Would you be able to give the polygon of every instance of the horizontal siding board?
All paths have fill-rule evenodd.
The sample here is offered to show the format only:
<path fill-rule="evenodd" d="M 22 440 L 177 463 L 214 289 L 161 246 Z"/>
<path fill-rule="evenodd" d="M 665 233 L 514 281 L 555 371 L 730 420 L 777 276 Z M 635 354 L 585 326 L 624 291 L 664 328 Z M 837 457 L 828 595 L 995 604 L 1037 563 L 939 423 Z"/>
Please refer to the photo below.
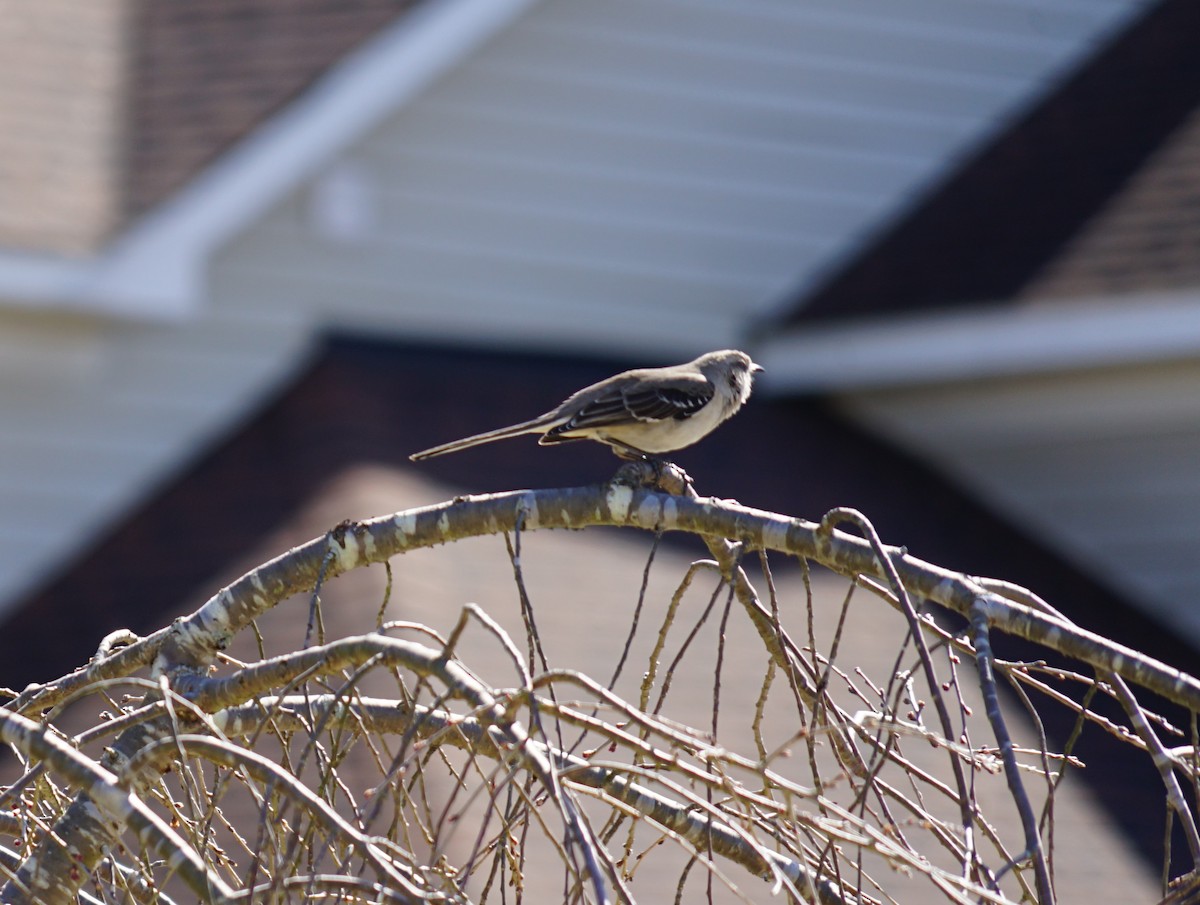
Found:
<path fill-rule="evenodd" d="M 925 159 L 885 146 L 835 149 L 803 141 L 772 141 L 744 131 L 727 131 L 706 125 L 703 129 L 671 130 L 661 119 L 637 125 L 624 118 L 618 122 L 570 111 L 557 116 L 554 111 L 509 107 L 502 110 L 485 103 L 463 101 L 424 106 L 381 130 L 366 153 L 375 148 L 424 153 L 472 151 L 483 141 L 488 156 L 511 160 L 557 159 L 559 167 L 571 164 L 587 170 L 608 169 L 638 173 L 663 173 L 667 180 L 684 178 L 692 182 L 739 183 L 753 177 L 760 183 L 768 180 L 788 191 L 805 192 L 814 197 L 843 197 L 865 203 L 881 192 L 920 174 Z"/>
<path fill-rule="evenodd" d="M 27 525 L 32 532 L 41 532 L 48 536 L 55 526 L 67 522 L 73 523 L 79 512 L 104 510 L 122 500 L 126 489 L 122 481 L 105 476 L 103 481 L 64 481 L 59 484 L 43 484 L 36 486 L 3 487 L 5 505 L 10 514 L 6 519 L 9 523 Z"/>
<path fill-rule="evenodd" d="M 143 457 L 146 451 L 158 448 L 163 439 L 175 437 L 193 421 L 189 412 L 166 407 L 151 408 L 123 406 L 112 403 L 104 393 L 81 393 L 77 405 L 46 405 L 38 408 L 6 406 L 7 424 L 0 450 L 12 449 L 14 455 L 23 455 L 22 450 L 43 450 L 65 449 L 77 451 L 80 461 L 96 450 L 102 458 L 111 453 Z"/>
<path fill-rule="evenodd" d="M 7 502 L 9 493 L 32 487 L 81 487 L 104 482 L 108 476 L 123 474 L 127 468 L 135 475 L 140 460 L 149 452 L 164 451 L 171 447 L 162 437 L 169 432 L 147 428 L 143 417 L 133 433 L 119 436 L 97 430 L 100 424 L 81 422 L 78 431 L 67 425 L 46 423 L 40 430 L 27 428 L 19 432 L 6 432 L 0 439 L 0 459 L 5 465 L 0 471 L 0 493 Z"/>
<path fill-rule="evenodd" d="M 837 97 L 847 108 L 888 111 L 922 121 L 933 110 L 944 116 L 977 116 L 980 109 L 1019 89 L 1023 82 L 1011 76 L 951 76 L 939 69 L 902 65 L 879 64 L 872 56 L 841 56 L 825 53 L 763 53 L 760 48 L 723 45 L 718 39 L 685 41 L 672 36 L 649 35 L 616 28 L 581 30 L 533 23 L 502 38 L 499 47 L 513 57 L 492 66 L 522 64 L 526 69 L 568 71 L 578 73 L 618 73 L 623 81 L 637 80 L 648 86 L 693 92 L 710 90 L 738 97 L 777 98 L 780 103 L 791 103 L 795 97 Z"/>
<path fill-rule="evenodd" d="M 507 203 L 519 210 L 521 206 L 558 207 L 567 217 L 574 208 L 612 219 L 653 218 L 664 229 L 702 230 L 707 224 L 716 230 L 772 234 L 801 242 L 829 238 L 836 227 L 861 222 L 867 212 L 865 204 L 846 196 L 799 188 L 770 189 L 766 184 L 750 186 L 688 178 L 683 174 L 671 179 L 649 179 L 632 171 L 592 169 L 552 160 L 500 159 L 456 149 L 443 153 L 406 151 L 376 158 L 391 172 L 402 193 L 409 187 L 426 197 L 499 206 Z"/>
<path fill-rule="evenodd" d="M 446 339 L 477 345 L 513 343 L 521 349 L 551 345 L 578 350 L 650 349 L 659 357 L 667 350 L 699 350 L 736 341 L 744 327 L 744 320 L 733 307 L 719 305 L 699 306 L 691 296 L 679 297 L 677 306 L 647 305 L 638 292 L 605 291 L 606 281 L 596 281 L 573 293 L 567 285 L 557 297 L 543 286 L 521 288 L 483 279 L 469 284 L 437 282 L 422 286 L 409 281 L 381 280 L 374 282 L 339 271 L 281 273 L 245 262 L 227 264 L 221 282 L 235 294 L 254 297 L 263 306 L 309 305 L 322 308 L 324 324 L 415 338 Z M 562 345 L 562 337 L 571 334 L 569 345 Z"/>
<path fill-rule="evenodd" d="M 842 398 L 844 409 L 915 442 L 935 431 L 940 444 L 950 444 L 958 455 L 983 455 L 1015 445 L 1048 447 L 1071 442 L 1096 442 L 1117 437 L 1176 430 L 1179 425 L 1200 424 L 1200 362 L 1185 361 L 1099 372 L 974 383 L 964 386 L 862 394 Z"/>
<path fill-rule="evenodd" d="M 5 399 L 6 422 L 0 449 L 9 443 L 22 445 L 43 444 L 48 447 L 77 448 L 81 457 L 87 456 L 92 448 L 102 451 L 132 451 L 155 445 L 156 438 L 173 436 L 190 422 L 190 416 L 169 408 L 147 410 L 138 406 L 121 405 L 112 395 L 110 379 L 102 372 L 82 379 L 86 384 L 73 394 L 56 397 L 46 396 L 39 403 L 36 397 L 27 400 Z"/>
<path fill-rule="evenodd" d="M 982 69 L 1006 75 L 1026 76 L 1048 57 L 1063 53 L 1079 40 L 1080 30 L 1090 32 L 1120 17 L 1129 5 L 1097 4 L 1092 14 L 1072 19 L 1050 18 L 1055 4 L 1044 4 L 1038 12 L 1015 8 L 1009 14 L 1003 4 L 952 3 L 864 3 L 851 6 L 838 0 L 764 5 L 735 2 L 643 2 L 639 0 L 611 0 L 605 3 L 547 3 L 537 20 L 584 31 L 609 27 L 617 20 L 642 33 L 657 33 L 703 41 L 718 37 L 722 42 L 750 49 L 757 47 L 770 54 L 802 53 L 809 50 L 853 57 L 865 57 L 897 65 L 910 65 L 914 59 L 949 72 L 977 73 Z"/>
<path fill-rule="evenodd" d="M 558 103 L 584 99 L 599 109 L 618 109 L 624 99 L 653 98 L 664 104 L 706 107 L 723 122 L 734 107 L 746 110 L 747 118 L 762 114 L 781 116 L 867 118 L 890 130 L 928 129 L 953 134 L 966 123 L 976 123 L 981 103 L 994 101 L 997 92 L 976 93 L 955 103 L 929 85 L 912 86 L 906 93 L 903 80 L 887 78 L 883 73 L 864 84 L 836 70 L 818 73 L 811 71 L 752 71 L 750 66 L 739 66 L 735 78 L 726 76 L 717 60 L 680 60 L 681 56 L 632 54 L 607 45 L 598 50 L 571 42 L 556 46 L 550 60 L 519 55 L 502 59 L 483 59 L 471 65 L 478 73 L 520 90 L 523 101 L 551 111 Z M 553 84 L 554 92 L 528 93 L 530 84 Z M 567 62 L 574 56 L 584 57 L 584 65 L 567 68 Z M 947 94 L 962 94 L 962 85 L 948 90 Z M 921 91 L 935 95 L 921 104 Z"/>
<path fill-rule="evenodd" d="M 562 207 L 528 205 L 519 207 L 480 203 L 479 199 L 454 200 L 380 192 L 372 199 L 372 233 L 365 239 L 331 243 L 361 247 L 367 255 L 375 251 L 403 253 L 405 247 L 435 248 L 479 257 L 480 262 L 506 257 L 518 261 L 552 261 L 561 266 L 577 266 L 583 271 L 598 269 L 653 273 L 755 286 L 772 275 L 791 276 L 801 249 L 806 246 L 811 254 L 828 251 L 828 242 L 814 236 L 801 243 L 800 239 L 745 232 L 707 222 L 684 228 L 654 222 L 630 223 L 618 217 L 574 216 Z M 296 229 L 293 240 L 303 246 L 312 240 Z M 289 241 L 282 233 L 278 240 Z"/>
<path fill-rule="evenodd" d="M 1152 492 L 1152 488 L 1184 478 L 1195 472 L 1200 461 L 1200 431 L 1195 426 L 1179 425 L 1171 432 L 1122 434 L 1105 440 L 1081 439 L 1048 445 L 1033 443 L 1011 446 L 1004 450 L 978 450 L 969 454 L 973 471 L 997 473 L 1006 462 L 1030 472 L 1029 485 L 1039 493 L 1055 499 L 1073 486 L 1092 487 L 1099 493 L 1116 493 L 1123 497 Z"/>
<path fill-rule="evenodd" d="M 294 357 L 298 343 L 286 334 L 264 332 L 244 335 L 236 348 L 205 345 L 182 341 L 186 333 L 176 334 L 174 339 L 155 344 L 138 344 L 127 349 L 108 377 L 106 390 L 114 406 L 144 409 L 150 418 L 163 407 L 179 406 L 198 414 L 224 411 L 223 399 L 239 396 L 273 378 L 281 369 L 280 363 Z"/>
<path fill-rule="evenodd" d="M 1015 504 L 1022 510 L 1053 522 L 1059 532 L 1068 531 L 1079 536 L 1078 547 L 1108 552 L 1122 558 L 1131 557 L 1125 565 L 1136 568 L 1135 551 L 1164 544 L 1184 546 L 1192 550 L 1193 556 L 1200 553 L 1200 534 L 1197 530 L 1196 508 L 1200 505 L 1200 490 L 1185 483 L 1165 491 L 1127 486 L 1113 493 L 1089 492 L 1084 482 L 1076 482 L 1073 489 L 1062 489 L 1054 496 L 1025 493 L 1012 494 Z"/>
<path fill-rule="evenodd" d="M 759 273 L 727 274 L 697 268 L 684 271 L 651 264 L 641 269 L 633 262 L 592 257 L 569 261 L 528 248 L 518 253 L 500 253 L 486 245 L 445 245 L 416 236 L 406 241 L 342 243 L 260 232 L 246 242 L 245 254 L 236 258 L 251 268 L 263 255 L 274 254 L 291 276 L 315 281 L 330 280 L 345 286 L 360 283 L 389 286 L 397 295 L 440 287 L 453 289 L 468 295 L 526 297 L 535 300 L 585 304 L 590 299 L 627 298 L 638 304 L 654 303 L 669 307 L 698 308 L 726 307 L 740 299 L 744 303 L 771 288 Z"/>
<path fill-rule="evenodd" d="M 1024 41 L 1031 35 L 1038 35 L 1048 40 L 1059 41 L 1072 38 L 1094 23 L 1098 14 L 1119 19 L 1130 4 L 1117 0 L 982 0 L 963 3 L 959 0 L 911 0 L 903 4 L 888 4 L 883 8 L 874 0 L 839 0 L 822 5 L 832 15 L 867 23 L 881 23 L 885 29 L 904 25 L 947 33 L 975 35 L 984 31 L 983 39 L 999 42 Z M 775 3 L 776 10 L 790 4 Z"/>
<path fill-rule="evenodd" d="M 567 207 L 555 204 L 549 199 L 513 198 L 509 203 L 468 194 L 452 196 L 415 190 L 389 190 L 377 192 L 371 203 L 372 232 L 384 237 L 420 234 L 436 235 L 446 229 L 482 230 L 489 228 L 542 233 L 568 233 L 561 241 L 611 242 L 621 240 L 653 246 L 660 242 L 668 259 L 674 247 L 684 254 L 691 247 L 736 260 L 749 255 L 751 267 L 792 270 L 796 256 L 804 251 L 821 251 L 830 248 L 829 238 L 797 230 L 789 234 L 758 228 L 744 222 L 724 222 L 711 219 L 684 219 L 667 210 Z M 756 260 L 757 254 L 770 257 Z"/>
<path fill-rule="evenodd" d="M 563 115 L 573 110 L 581 117 L 592 115 L 640 130 L 655 125 L 674 132 L 740 132 L 761 140 L 789 144 L 804 143 L 820 147 L 854 149 L 885 142 L 894 153 L 928 157 L 969 136 L 979 125 L 978 118 L 929 116 L 921 120 L 881 110 L 856 110 L 836 99 L 812 98 L 796 93 L 790 101 L 760 97 L 716 96 L 683 86 L 670 90 L 617 79 L 586 79 L 580 76 L 551 79 L 543 74 L 481 63 L 471 64 L 475 78 L 461 84 L 462 90 L 443 89 L 448 103 L 474 102 L 492 106 L 506 103 L 508 98 L 520 97 L 520 105 L 544 115 Z"/>

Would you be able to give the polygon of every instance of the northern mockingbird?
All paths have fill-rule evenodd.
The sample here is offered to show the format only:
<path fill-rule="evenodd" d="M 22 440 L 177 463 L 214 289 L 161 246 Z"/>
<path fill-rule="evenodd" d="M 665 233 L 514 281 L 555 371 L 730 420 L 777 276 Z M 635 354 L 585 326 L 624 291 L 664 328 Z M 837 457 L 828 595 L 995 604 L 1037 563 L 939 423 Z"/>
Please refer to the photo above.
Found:
<path fill-rule="evenodd" d="M 411 455 L 410 459 L 417 461 L 522 434 L 540 434 L 540 446 L 585 438 L 607 444 L 621 458 L 642 459 L 694 445 L 739 410 L 751 394 L 753 373 L 763 370 L 744 353 L 736 350 L 713 351 L 685 364 L 660 368 L 644 368 L 625 371 L 578 391 L 555 408 L 534 419 L 436 446 Z"/>

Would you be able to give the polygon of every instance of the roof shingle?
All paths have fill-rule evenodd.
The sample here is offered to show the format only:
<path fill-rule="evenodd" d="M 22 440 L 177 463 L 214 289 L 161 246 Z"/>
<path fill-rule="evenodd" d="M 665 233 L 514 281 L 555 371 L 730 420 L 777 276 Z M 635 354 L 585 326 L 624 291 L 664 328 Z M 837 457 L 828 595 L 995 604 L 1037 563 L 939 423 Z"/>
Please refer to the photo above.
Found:
<path fill-rule="evenodd" d="M 137 49 L 131 78 L 127 213 L 136 214 L 171 194 L 199 169 L 306 88 L 345 53 L 414 4 L 415 0 L 297 0 L 284 4 L 263 0 L 206 0 L 202 2 L 138 4 L 133 30 Z"/>
<path fill-rule="evenodd" d="M 1200 286 L 1200 109 L 1196 109 L 1122 189 L 1095 215 L 1057 257 L 1022 290 L 1020 297 L 1039 300 L 1087 297 Z"/>

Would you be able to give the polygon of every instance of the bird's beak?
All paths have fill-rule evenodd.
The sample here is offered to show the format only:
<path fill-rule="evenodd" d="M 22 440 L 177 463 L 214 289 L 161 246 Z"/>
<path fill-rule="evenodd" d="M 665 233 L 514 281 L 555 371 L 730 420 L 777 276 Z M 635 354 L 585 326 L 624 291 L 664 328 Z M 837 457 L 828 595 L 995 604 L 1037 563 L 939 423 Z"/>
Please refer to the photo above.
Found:
<path fill-rule="evenodd" d="M 764 367 L 756 363 L 752 363 L 750 369 L 751 374 L 762 372 L 765 370 Z"/>

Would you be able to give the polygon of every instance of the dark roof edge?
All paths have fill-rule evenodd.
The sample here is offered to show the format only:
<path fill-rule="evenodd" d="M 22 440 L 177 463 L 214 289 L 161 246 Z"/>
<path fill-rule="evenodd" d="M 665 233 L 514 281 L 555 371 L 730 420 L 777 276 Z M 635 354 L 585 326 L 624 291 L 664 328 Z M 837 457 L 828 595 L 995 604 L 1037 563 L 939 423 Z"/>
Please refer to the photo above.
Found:
<path fill-rule="evenodd" d="M 1195 65 L 1200 48 L 1200 4 L 1194 0 L 1163 0 L 1121 31 L 1039 103 L 963 163 L 912 208 L 889 225 L 859 253 L 788 305 L 785 323 L 998 300 L 1011 297 L 1040 270 L 1135 171 L 1200 101 L 1200 69 Z"/>

